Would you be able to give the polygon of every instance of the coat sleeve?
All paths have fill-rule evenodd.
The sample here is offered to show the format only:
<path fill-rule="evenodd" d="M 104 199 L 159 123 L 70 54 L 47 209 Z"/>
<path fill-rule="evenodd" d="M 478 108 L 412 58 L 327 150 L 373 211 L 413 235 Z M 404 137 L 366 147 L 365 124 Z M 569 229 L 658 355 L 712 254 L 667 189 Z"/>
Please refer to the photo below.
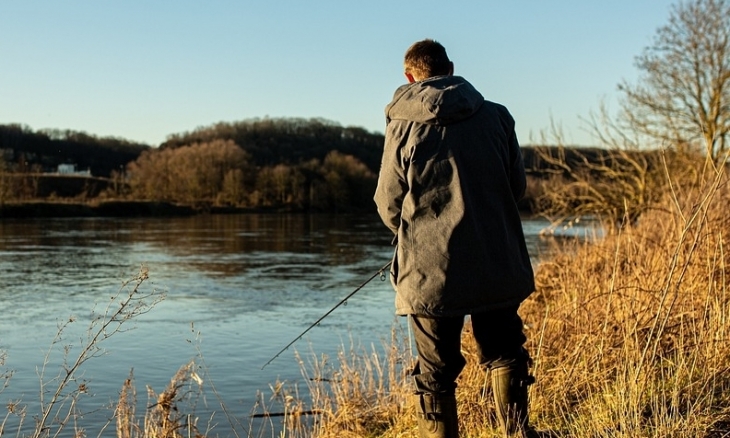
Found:
<path fill-rule="evenodd" d="M 523 159 L 518 141 L 513 129 L 509 138 L 509 152 L 511 165 L 510 174 L 510 185 L 514 200 L 519 201 L 524 196 L 526 188 L 526 176 Z"/>
<path fill-rule="evenodd" d="M 407 123 L 400 121 L 390 121 L 386 126 L 385 142 L 378 182 L 374 198 L 378 213 L 384 224 L 396 235 L 400 224 L 402 204 L 408 189 L 407 181 L 405 176 L 407 171 L 403 153 L 404 147 L 407 142 Z"/>
<path fill-rule="evenodd" d="M 525 193 L 526 187 L 526 176 L 523 159 L 515 130 L 515 123 L 513 118 L 506 107 L 499 105 L 498 108 L 503 129 L 507 136 L 508 162 L 509 181 L 513 199 L 517 201 L 521 200 Z"/>

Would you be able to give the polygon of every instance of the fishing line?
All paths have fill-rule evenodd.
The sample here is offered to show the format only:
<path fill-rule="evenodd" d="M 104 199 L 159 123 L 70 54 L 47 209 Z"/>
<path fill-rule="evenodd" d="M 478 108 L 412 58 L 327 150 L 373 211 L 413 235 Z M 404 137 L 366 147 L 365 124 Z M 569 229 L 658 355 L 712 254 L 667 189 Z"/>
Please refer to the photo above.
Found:
<path fill-rule="evenodd" d="M 319 324 L 324 319 L 336 309 L 347 302 L 348 299 L 350 298 L 376 277 L 380 276 L 382 282 L 385 280 L 385 272 L 390 266 L 392 262 L 389 262 L 376 272 L 369 278 L 340 301 L 328 311 L 308 327 L 275 355 L 260 368 L 263 369 L 277 358 L 292 345 L 299 340 L 310 330 Z"/>

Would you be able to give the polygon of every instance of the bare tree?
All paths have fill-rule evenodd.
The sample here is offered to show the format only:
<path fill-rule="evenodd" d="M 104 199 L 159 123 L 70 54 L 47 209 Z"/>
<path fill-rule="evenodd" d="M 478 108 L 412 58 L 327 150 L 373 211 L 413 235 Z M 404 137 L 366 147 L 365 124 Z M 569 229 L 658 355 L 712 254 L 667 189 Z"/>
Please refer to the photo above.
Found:
<path fill-rule="evenodd" d="M 645 48 L 642 54 L 636 57 L 635 64 L 642 74 L 635 86 L 623 80 L 618 89 L 623 92 L 622 113 L 631 128 L 660 142 L 663 146 L 669 144 L 679 148 L 698 147 L 705 151 L 708 159 L 721 157 L 727 146 L 727 136 L 730 131 L 730 4 L 725 0 L 693 0 L 674 5 L 671 10 L 668 24 L 659 28 L 651 45 Z"/>

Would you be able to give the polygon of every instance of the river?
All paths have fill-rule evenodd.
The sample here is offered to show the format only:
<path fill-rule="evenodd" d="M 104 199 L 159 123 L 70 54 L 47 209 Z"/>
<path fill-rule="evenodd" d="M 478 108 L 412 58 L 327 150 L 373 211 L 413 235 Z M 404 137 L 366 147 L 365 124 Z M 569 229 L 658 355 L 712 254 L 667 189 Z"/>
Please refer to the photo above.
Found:
<path fill-rule="evenodd" d="M 219 398 L 242 425 L 237 436 L 275 436 L 263 426 L 255 426 L 249 419 L 258 396 L 271 396 L 270 386 L 279 380 L 294 384 L 303 381 L 295 354 L 335 355 L 342 346 L 349 347 L 351 342 L 380 346 L 389 339 L 392 327 L 403 323 L 393 315 L 393 293 L 389 282 L 377 277 L 263 370 L 263 365 L 318 318 L 387 263 L 391 256 L 390 235 L 374 215 L 285 215 L 249 214 L 245 215 L 203 215 L 179 218 L 85 218 L 0 220 L 0 258 L 2 314 L 0 321 L 0 349 L 5 355 L 0 372 L 13 373 L 0 393 L 0 420 L 14 403 L 16 413 L 25 406 L 26 416 L 21 425 L 17 414 L 8 414 L 2 434 L 15 437 L 32 431 L 41 393 L 40 380 L 48 382 L 43 396 L 48 400 L 55 383 L 50 381 L 63 367 L 64 357 L 74 358 L 83 343 L 92 319 L 100 315 L 124 283 L 145 267 L 150 278 L 141 285 L 142 292 L 164 293 L 164 300 L 147 313 L 125 323 L 124 330 L 101 342 L 101 354 L 82 365 L 74 389 L 83 382 L 86 392 L 79 397 L 77 427 L 85 430 L 86 436 L 113 435 L 113 423 L 104 431 L 125 380 L 133 369 L 142 413 L 146 399 L 145 385 L 160 393 L 180 367 L 195 358 L 205 366 L 205 384 L 215 384 L 195 409 L 204 424 L 214 415 L 214 434 L 228 436 L 231 428 L 221 411 Z M 538 232 L 549 224 L 539 220 L 526 220 L 524 226 L 532 258 L 537 259 L 543 246 Z M 71 320 L 57 343 L 53 343 L 60 326 Z M 72 425 L 60 436 L 74 436 Z"/>

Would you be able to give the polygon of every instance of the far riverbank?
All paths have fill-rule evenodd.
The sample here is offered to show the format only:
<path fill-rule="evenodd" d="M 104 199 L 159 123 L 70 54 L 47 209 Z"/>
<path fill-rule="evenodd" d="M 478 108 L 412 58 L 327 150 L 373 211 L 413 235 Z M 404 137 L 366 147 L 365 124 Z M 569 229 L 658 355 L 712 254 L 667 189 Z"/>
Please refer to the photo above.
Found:
<path fill-rule="evenodd" d="M 0 203 L 0 220 L 4 218 L 40 218 L 63 217 L 144 217 L 189 216 L 199 214 L 232 214 L 255 213 L 297 213 L 301 211 L 283 208 L 250 208 L 206 205 L 208 204 L 190 205 L 159 201 L 117 200 L 64 201 L 36 200 L 32 201 Z M 522 213 L 528 214 L 532 213 L 530 208 L 531 202 L 523 199 L 519 206 Z M 375 212 L 375 205 L 364 208 L 357 212 Z"/>
<path fill-rule="evenodd" d="M 202 205 L 187 205 L 168 202 L 154 201 L 115 200 L 101 201 L 73 202 L 37 200 L 37 201 L 16 202 L 0 204 L 0 219 L 7 218 L 33 218 L 68 217 L 142 217 L 189 216 L 203 213 L 226 214 L 281 212 L 289 212 L 291 211 L 256 208 L 243 208 Z"/>

